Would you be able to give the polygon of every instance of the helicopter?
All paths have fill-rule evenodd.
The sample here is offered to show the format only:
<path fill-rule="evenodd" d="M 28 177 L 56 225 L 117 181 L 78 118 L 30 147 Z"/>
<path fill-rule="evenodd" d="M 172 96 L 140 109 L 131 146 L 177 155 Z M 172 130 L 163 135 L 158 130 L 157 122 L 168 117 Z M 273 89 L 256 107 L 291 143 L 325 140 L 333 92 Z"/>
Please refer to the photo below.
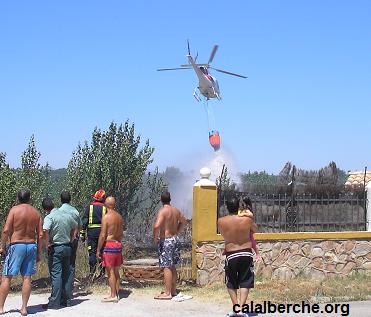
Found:
<path fill-rule="evenodd" d="M 214 45 L 209 58 L 208 62 L 205 64 L 201 64 L 197 63 L 198 53 L 194 59 L 191 54 L 190 49 L 189 41 L 187 41 L 188 49 L 188 64 L 175 68 L 167 68 L 157 69 L 157 71 L 165 71 L 187 69 L 191 69 L 193 68 L 199 80 L 199 85 L 194 90 L 193 95 L 197 101 L 201 102 L 201 97 L 197 90 L 208 100 L 215 98 L 221 100 L 220 90 L 218 82 L 216 78 L 209 73 L 208 69 L 212 69 L 216 71 L 230 75 L 236 76 L 242 78 L 248 78 L 245 76 L 241 75 L 220 69 L 215 68 L 210 66 L 218 49 L 218 45 Z"/>

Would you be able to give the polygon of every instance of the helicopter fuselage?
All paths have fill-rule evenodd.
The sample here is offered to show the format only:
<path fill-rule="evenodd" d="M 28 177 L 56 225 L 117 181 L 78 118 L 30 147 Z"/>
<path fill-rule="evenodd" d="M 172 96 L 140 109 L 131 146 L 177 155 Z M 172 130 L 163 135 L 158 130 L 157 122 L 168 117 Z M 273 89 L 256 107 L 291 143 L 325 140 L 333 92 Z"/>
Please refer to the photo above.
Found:
<path fill-rule="evenodd" d="M 204 96 L 208 100 L 214 98 L 221 100 L 220 90 L 217 79 L 211 75 L 208 70 L 211 69 L 215 70 L 215 71 L 230 75 L 243 78 L 248 78 L 245 76 L 241 75 L 227 71 L 222 69 L 218 69 L 210 66 L 218 49 L 218 45 L 214 45 L 207 63 L 196 63 L 198 54 L 193 58 L 190 50 L 189 41 L 187 41 L 188 45 L 188 52 L 187 56 L 188 60 L 188 64 L 184 65 L 180 65 L 180 67 L 172 68 L 162 68 L 157 71 L 169 71 L 176 70 L 193 69 L 197 76 L 199 81 L 198 85 L 194 90 L 193 95 L 197 101 L 201 101 L 201 97 L 200 94 Z"/>
<path fill-rule="evenodd" d="M 192 57 L 193 56 L 188 55 L 188 59 L 189 63 L 193 68 L 198 78 L 199 82 L 199 86 L 197 87 L 202 95 L 208 99 L 216 98 L 220 100 L 221 99 L 220 95 L 220 91 L 217 79 L 213 76 L 209 74 L 207 68 L 205 67 L 196 65 Z"/>

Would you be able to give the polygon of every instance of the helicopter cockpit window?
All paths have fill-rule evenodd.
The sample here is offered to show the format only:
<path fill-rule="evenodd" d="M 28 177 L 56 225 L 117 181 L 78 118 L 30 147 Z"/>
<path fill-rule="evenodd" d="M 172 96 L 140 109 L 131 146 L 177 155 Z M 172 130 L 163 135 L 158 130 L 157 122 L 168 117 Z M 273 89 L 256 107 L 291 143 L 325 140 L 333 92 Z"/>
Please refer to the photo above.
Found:
<path fill-rule="evenodd" d="M 201 66 L 200 69 L 205 75 L 208 75 L 207 69 L 205 67 Z"/>

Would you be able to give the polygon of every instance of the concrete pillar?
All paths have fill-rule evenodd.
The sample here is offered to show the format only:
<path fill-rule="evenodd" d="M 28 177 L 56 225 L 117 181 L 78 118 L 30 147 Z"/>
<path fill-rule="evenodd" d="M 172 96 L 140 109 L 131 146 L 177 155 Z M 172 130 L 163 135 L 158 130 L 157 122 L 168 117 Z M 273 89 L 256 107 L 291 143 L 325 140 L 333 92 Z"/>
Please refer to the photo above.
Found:
<path fill-rule="evenodd" d="M 193 201 L 192 224 L 192 277 L 195 281 L 197 278 L 197 265 L 196 252 L 195 252 L 198 242 L 203 241 L 208 241 L 217 234 L 217 185 L 209 179 L 211 172 L 210 168 L 205 167 L 200 170 L 201 179 L 193 185 Z"/>
<path fill-rule="evenodd" d="M 367 207 L 366 224 L 366 229 L 367 231 L 371 231 L 371 182 L 369 182 L 369 183 L 366 187 L 366 193 L 367 201 L 366 203 Z"/>

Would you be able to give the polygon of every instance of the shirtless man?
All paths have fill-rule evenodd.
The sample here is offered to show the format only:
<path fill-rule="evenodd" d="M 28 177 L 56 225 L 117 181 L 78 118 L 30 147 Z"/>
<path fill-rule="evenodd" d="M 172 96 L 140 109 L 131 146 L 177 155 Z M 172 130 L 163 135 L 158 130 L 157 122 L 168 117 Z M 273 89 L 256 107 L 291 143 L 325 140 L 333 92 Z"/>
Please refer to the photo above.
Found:
<path fill-rule="evenodd" d="M 234 196 L 227 199 L 227 207 L 230 214 L 218 220 L 218 227 L 225 240 L 225 245 L 226 263 L 225 267 L 226 285 L 234 308 L 241 309 L 246 302 L 249 293 L 249 289 L 254 287 L 254 274 L 252 265 L 253 261 L 252 247 L 252 243 L 250 239 L 250 232 L 255 233 L 257 230 L 257 226 L 250 217 L 238 217 L 239 202 L 238 198 Z M 240 308 L 238 308 L 237 291 L 240 287 Z M 230 316 L 235 316 L 237 315 L 231 312 Z"/>
<path fill-rule="evenodd" d="M 100 251 L 103 247 L 102 264 L 106 269 L 108 277 L 108 281 L 111 291 L 110 296 L 103 299 L 102 302 L 118 302 L 119 298 L 120 280 L 119 268 L 123 262 L 122 249 L 123 227 L 123 218 L 115 209 L 116 202 L 114 197 L 107 197 L 105 204 L 107 211 L 106 215 L 102 218 L 102 225 L 97 248 L 96 256 L 100 261 L 101 257 Z"/>
<path fill-rule="evenodd" d="M 5 255 L 6 245 L 10 241 L 7 252 L 0 289 L 0 314 L 4 313 L 4 304 L 9 291 L 12 278 L 20 272 L 23 278 L 22 295 L 22 305 L 20 312 L 22 316 L 27 316 L 27 305 L 31 291 L 31 275 L 35 274 L 36 270 L 36 263 L 41 259 L 42 220 L 38 211 L 30 205 L 30 190 L 23 190 L 18 193 L 18 198 L 19 204 L 10 209 L 7 219 L 2 232 L 0 251 L 1 254 Z"/>
<path fill-rule="evenodd" d="M 186 223 L 186 219 L 178 209 L 170 205 L 171 198 L 169 192 L 164 192 L 161 196 L 161 200 L 163 207 L 159 210 L 153 231 L 154 243 L 158 246 L 159 260 L 159 264 L 161 268 L 164 268 L 164 275 L 165 291 L 154 298 L 157 299 L 163 299 L 168 300 L 172 299 L 172 296 L 176 296 L 176 288 L 177 274 L 175 265 L 180 261 L 180 242 L 178 236 Z"/>

